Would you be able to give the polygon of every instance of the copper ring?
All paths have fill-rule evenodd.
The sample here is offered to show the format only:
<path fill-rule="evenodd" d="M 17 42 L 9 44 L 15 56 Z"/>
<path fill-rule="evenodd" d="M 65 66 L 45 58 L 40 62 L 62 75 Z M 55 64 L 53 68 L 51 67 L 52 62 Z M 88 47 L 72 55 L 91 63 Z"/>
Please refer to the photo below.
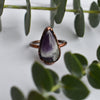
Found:
<path fill-rule="evenodd" d="M 39 48 L 40 46 L 39 47 L 40 41 L 41 40 L 35 40 L 37 41 L 32 41 L 30 44 L 31 47 L 35 48 Z M 58 40 L 58 43 L 59 47 L 62 47 L 66 45 L 68 43 L 66 41 L 62 40 Z"/>
<path fill-rule="evenodd" d="M 40 40 L 32 41 L 29 45 L 34 48 L 38 48 L 38 53 L 41 60 L 46 64 L 50 65 L 57 61 L 60 57 L 61 53 L 61 52 L 60 48 L 66 45 L 68 43 L 66 41 L 62 40 L 57 40 L 56 36 L 52 28 L 50 27 L 46 27 Z M 55 47 L 56 47 L 56 51 L 54 48 Z M 54 47 L 52 46 L 54 45 Z M 50 43 L 52 44 L 49 44 Z"/>

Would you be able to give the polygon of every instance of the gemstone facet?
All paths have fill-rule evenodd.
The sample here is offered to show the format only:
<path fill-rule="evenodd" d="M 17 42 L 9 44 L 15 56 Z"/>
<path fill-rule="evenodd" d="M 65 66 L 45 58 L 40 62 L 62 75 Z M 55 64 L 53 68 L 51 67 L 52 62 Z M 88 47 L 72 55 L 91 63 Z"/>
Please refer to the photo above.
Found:
<path fill-rule="evenodd" d="M 55 62 L 59 59 L 60 55 L 60 49 L 58 44 L 58 40 L 57 40 L 52 28 L 51 27 L 47 27 L 44 31 L 41 39 L 40 42 L 39 55 L 41 60 L 45 62 L 43 63 L 50 64 L 51 64 Z"/>

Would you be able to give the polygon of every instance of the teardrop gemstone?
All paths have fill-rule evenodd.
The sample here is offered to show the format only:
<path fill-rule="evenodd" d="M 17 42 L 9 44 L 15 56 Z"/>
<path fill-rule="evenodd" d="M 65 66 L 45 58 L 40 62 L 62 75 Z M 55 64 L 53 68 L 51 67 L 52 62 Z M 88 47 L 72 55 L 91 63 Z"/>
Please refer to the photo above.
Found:
<path fill-rule="evenodd" d="M 55 62 L 59 59 L 60 55 L 60 51 L 58 43 L 58 40 L 57 40 L 52 28 L 51 27 L 47 27 L 47 29 L 46 27 L 43 33 L 42 37 L 40 41 L 39 55 L 41 60 L 45 62 L 43 63 L 50 64 L 51 64 Z"/>

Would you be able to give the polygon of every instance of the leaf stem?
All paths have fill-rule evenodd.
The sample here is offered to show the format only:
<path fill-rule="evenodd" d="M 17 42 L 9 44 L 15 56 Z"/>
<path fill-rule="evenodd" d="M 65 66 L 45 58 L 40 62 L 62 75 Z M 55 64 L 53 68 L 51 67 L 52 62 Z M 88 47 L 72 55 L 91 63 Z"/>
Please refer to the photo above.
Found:
<path fill-rule="evenodd" d="M 15 9 L 27 9 L 27 6 L 23 6 L 22 4 L 22 6 L 18 5 L 4 5 L 4 8 Z M 57 10 L 57 7 L 53 8 L 49 7 L 36 7 L 32 6 L 31 9 L 34 10 L 47 10 L 52 11 L 53 10 Z M 94 13 L 99 14 L 100 12 L 100 11 L 96 10 L 83 10 L 84 13 Z M 69 12 L 79 12 L 79 10 L 71 9 L 67 9 L 64 11 Z"/>
<path fill-rule="evenodd" d="M 100 11 L 96 10 L 83 10 L 84 13 L 94 13 L 99 14 L 100 12 Z M 69 12 L 75 12 L 75 13 L 79 12 L 79 10 L 71 9 L 67 9 L 64 11 Z"/>
<path fill-rule="evenodd" d="M 26 6 L 14 5 L 4 5 L 4 8 L 15 9 L 27 9 L 27 7 Z"/>
<path fill-rule="evenodd" d="M 54 86 L 51 90 L 51 92 L 55 92 L 57 90 L 62 87 L 62 85 L 60 81 L 58 84 Z"/>
<path fill-rule="evenodd" d="M 11 5 L 4 5 L 4 8 L 15 9 L 27 9 L 27 6 L 23 6 Z M 45 7 L 33 7 L 32 5 L 31 9 L 34 10 L 56 10 L 58 8 Z"/>

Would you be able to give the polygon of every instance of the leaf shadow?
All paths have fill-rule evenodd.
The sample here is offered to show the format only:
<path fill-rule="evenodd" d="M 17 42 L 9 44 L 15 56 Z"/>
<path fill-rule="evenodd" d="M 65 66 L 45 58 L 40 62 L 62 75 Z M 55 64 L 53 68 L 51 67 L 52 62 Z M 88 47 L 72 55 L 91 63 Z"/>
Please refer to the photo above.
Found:
<path fill-rule="evenodd" d="M 7 26 L 3 27 L 3 29 L 1 33 L 0 34 L 2 38 L 3 41 L 10 44 L 13 43 L 15 43 L 19 41 L 19 43 L 22 39 L 21 33 L 19 28 L 15 28 L 17 27 L 13 25 L 14 26 Z M 9 30 L 11 31 L 8 31 Z"/>
<path fill-rule="evenodd" d="M 76 35 L 74 30 L 70 27 L 68 26 L 62 25 L 59 27 L 60 26 L 55 27 L 55 31 L 56 29 L 59 33 L 56 34 L 60 35 L 58 36 L 68 41 L 78 40 L 76 39 L 78 39 L 77 35 Z"/>

